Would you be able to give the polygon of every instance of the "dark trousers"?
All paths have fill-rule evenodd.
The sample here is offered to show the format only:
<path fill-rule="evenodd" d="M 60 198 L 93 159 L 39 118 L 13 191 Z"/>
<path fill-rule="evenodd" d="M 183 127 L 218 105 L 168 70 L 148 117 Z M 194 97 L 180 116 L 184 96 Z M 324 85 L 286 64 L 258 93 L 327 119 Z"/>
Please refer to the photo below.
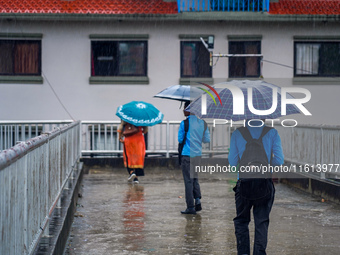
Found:
<path fill-rule="evenodd" d="M 181 165 L 185 188 L 185 196 L 186 200 L 187 208 L 194 208 L 195 204 L 193 200 L 197 198 L 201 199 L 201 192 L 199 183 L 198 179 L 198 175 L 195 171 L 195 165 L 199 165 L 201 161 L 201 157 L 197 157 L 191 158 L 187 156 L 182 156 L 182 158 Z"/>
<path fill-rule="evenodd" d="M 272 196 L 266 201 L 260 205 L 254 205 L 253 201 L 246 200 L 241 197 L 239 192 L 240 182 L 238 181 L 236 186 L 234 189 L 235 193 L 236 215 L 238 215 L 234 218 L 235 236 L 236 234 L 238 255 L 249 255 L 250 253 L 249 224 L 251 217 L 250 211 L 253 207 L 253 213 L 255 229 L 253 255 L 266 255 L 267 240 L 269 223 L 269 215 L 274 201 L 275 191 L 274 185 L 272 183 Z"/>
<path fill-rule="evenodd" d="M 129 174 L 132 172 L 136 172 L 134 173 L 138 176 L 144 176 L 144 169 L 142 168 L 131 168 L 127 167 L 127 170 Z"/>

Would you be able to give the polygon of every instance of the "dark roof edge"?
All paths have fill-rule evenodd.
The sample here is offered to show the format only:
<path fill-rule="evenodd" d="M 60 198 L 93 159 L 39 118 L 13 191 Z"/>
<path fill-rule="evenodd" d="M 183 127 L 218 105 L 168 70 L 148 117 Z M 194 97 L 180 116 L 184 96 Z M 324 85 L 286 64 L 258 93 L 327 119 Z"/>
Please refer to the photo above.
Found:
<path fill-rule="evenodd" d="M 340 21 L 340 15 L 275 15 L 266 13 L 238 12 L 183 12 L 185 13 L 171 14 L 117 14 L 113 15 L 95 14 L 55 14 L 51 13 L 45 14 L 39 14 L 35 13 L 33 14 L 21 13 L 17 14 L 13 13 L 0 13 L 0 19 L 32 20 L 61 21 L 94 21 L 99 20 L 101 21 L 106 20 L 110 21 L 119 20 L 137 20 L 154 21 L 158 20 L 167 21 L 237 21 L 258 21 L 269 22 L 278 21 L 283 22 L 316 21 Z"/>

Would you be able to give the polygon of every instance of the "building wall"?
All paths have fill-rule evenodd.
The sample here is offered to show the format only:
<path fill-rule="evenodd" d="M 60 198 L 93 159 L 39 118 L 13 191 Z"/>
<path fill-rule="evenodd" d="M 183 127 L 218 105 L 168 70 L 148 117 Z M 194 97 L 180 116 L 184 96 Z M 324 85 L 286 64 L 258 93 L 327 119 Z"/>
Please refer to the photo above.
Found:
<path fill-rule="evenodd" d="M 0 20 L 0 32 L 5 33 L 42 33 L 42 71 L 44 78 L 44 84 L 0 84 L 0 120 L 59 120 L 63 119 L 90 120 L 119 120 L 115 115 L 117 107 L 132 100 L 142 100 L 152 103 L 165 114 L 164 120 L 179 120 L 183 118 L 179 101 L 166 100 L 152 97 L 165 88 L 179 83 L 180 73 L 180 43 L 179 34 L 215 34 L 215 48 L 214 53 L 228 53 L 228 44 L 227 35 L 262 35 L 262 51 L 265 61 L 271 61 L 278 64 L 263 62 L 263 77 L 267 80 L 281 86 L 294 86 L 307 88 L 312 93 L 312 99 L 305 106 L 311 112 L 313 116 L 286 116 L 296 119 L 301 123 L 328 124 L 340 124 L 340 120 L 338 112 L 338 96 L 340 92 L 340 86 L 336 85 L 337 78 L 331 84 L 293 85 L 293 36 L 309 35 L 313 36 L 317 35 L 334 36 L 340 25 L 331 22 L 325 23 L 302 23 L 280 22 L 268 23 L 264 22 L 198 21 L 171 21 L 161 20 L 156 22 L 146 21 L 89 21 L 77 22 L 55 21 L 30 21 Z M 149 85 L 112 84 L 108 85 L 95 85 L 89 84 L 90 71 L 90 34 L 149 34 L 148 47 L 148 76 L 150 81 Z M 213 76 L 215 82 L 226 81 L 228 74 L 228 59 L 220 58 L 213 69 Z M 52 87 L 67 110 L 71 114 L 67 113 L 52 91 Z"/>

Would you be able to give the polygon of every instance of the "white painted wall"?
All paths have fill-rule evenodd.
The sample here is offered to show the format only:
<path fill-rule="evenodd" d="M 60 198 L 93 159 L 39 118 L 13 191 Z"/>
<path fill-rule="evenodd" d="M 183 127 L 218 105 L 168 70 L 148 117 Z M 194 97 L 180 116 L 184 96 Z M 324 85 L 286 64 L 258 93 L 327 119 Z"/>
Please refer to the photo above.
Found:
<path fill-rule="evenodd" d="M 50 84 L 74 119 L 79 120 L 119 120 L 115 115 L 117 107 L 132 100 L 142 100 L 152 103 L 165 114 L 165 120 L 181 120 L 183 117 L 179 102 L 152 97 L 165 88 L 179 83 L 180 73 L 180 45 L 179 34 L 215 34 L 215 48 L 214 53 L 228 53 L 228 44 L 227 35 L 262 35 L 262 51 L 264 59 L 293 67 L 293 36 L 300 35 L 332 35 L 339 34 L 340 25 L 335 23 L 298 23 L 283 22 L 279 23 L 239 22 L 188 22 L 160 21 L 156 22 L 138 21 L 109 21 L 67 22 L 63 21 L 47 22 L 8 21 L 0 20 L 0 29 L 1 33 L 42 33 L 42 70 L 44 78 L 44 84 L 40 85 L 18 84 L 0 84 L 0 120 L 52 120 L 71 119 L 51 90 Z M 147 85 L 89 85 L 90 69 L 90 34 L 149 34 L 148 47 L 148 74 L 151 83 Z M 305 105 L 313 115 L 312 117 L 294 116 L 300 123 L 333 124 L 340 124 L 338 109 L 340 105 L 338 98 L 340 91 L 340 85 L 310 85 L 306 86 L 294 85 L 300 87 L 304 87 L 310 90 L 312 94 L 312 100 Z M 265 62 L 263 66 L 263 74 L 265 78 L 281 86 L 292 86 L 293 69 Z M 213 71 L 213 77 L 217 80 L 228 78 L 228 62 L 226 58 L 219 60 Z"/>

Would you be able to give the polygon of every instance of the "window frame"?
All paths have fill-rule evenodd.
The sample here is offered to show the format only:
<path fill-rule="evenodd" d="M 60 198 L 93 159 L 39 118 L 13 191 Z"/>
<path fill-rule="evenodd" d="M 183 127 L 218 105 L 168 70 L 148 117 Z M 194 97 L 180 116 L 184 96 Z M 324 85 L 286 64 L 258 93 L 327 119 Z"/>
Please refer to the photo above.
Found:
<path fill-rule="evenodd" d="M 248 38 L 250 39 L 245 38 L 244 40 L 241 36 L 241 38 L 236 38 L 228 41 L 228 53 L 231 54 L 246 54 L 248 53 L 244 53 L 246 48 L 245 47 L 247 43 L 258 43 L 257 48 L 258 53 L 252 53 L 255 54 L 262 54 L 262 38 L 259 38 L 254 36 L 254 38 Z M 245 78 L 260 78 L 261 74 L 261 57 L 254 57 L 258 59 L 257 73 L 259 74 L 255 75 L 251 75 L 235 76 L 231 76 L 231 67 L 233 66 L 232 59 L 235 58 L 240 58 L 242 61 L 242 58 L 244 59 L 242 64 L 243 64 L 242 68 L 243 68 L 245 74 L 247 73 L 246 66 L 246 59 L 251 57 L 231 57 L 228 60 L 228 78 L 242 79 Z M 243 45 L 243 53 L 232 53 L 230 52 L 231 46 L 234 43 L 242 43 Z"/>
<path fill-rule="evenodd" d="M 340 67 L 338 74 L 331 75 L 321 74 L 320 73 L 320 61 L 324 61 L 325 57 L 325 56 L 318 55 L 318 67 L 317 74 L 297 74 L 297 45 L 300 44 L 306 45 L 311 44 L 320 44 L 320 50 L 323 45 L 328 44 L 338 44 L 340 50 L 340 39 L 336 40 L 329 40 L 325 39 L 323 41 L 321 37 L 320 39 L 311 40 L 307 40 L 299 39 L 294 40 L 294 46 L 293 44 L 294 50 L 294 57 L 293 55 L 294 61 L 294 71 L 293 69 L 294 74 L 294 78 L 323 78 L 340 77 Z M 340 54 L 339 52 L 339 56 L 340 58 Z"/>
<path fill-rule="evenodd" d="M 37 33 L 0 33 L 0 40 L 3 41 L 37 41 L 39 45 L 38 68 L 38 73 L 34 74 L 31 73 L 27 74 L 18 74 L 14 73 L 12 74 L 8 73 L 4 74 L 0 74 L 0 83 L 4 84 L 43 84 L 42 69 L 42 42 L 43 34 Z"/>
<path fill-rule="evenodd" d="M 15 70 L 11 70 L 13 71 L 9 73 L 0 73 L 1 76 L 41 76 L 41 40 L 37 40 L 17 39 L 0 39 L 0 48 L 2 43 L 7 43 L 14 42 L 11 44 L 12 48 L 12 53 L 11 51 L 12 58 L 13 64 L 12 62 L 13 68 L 14 68 L 16 64 L 14 55 L 15 53 L 15 49 L 16 45 L 21 43 L 24 42 L 26 43 L 24 44 L 37 44 L 38 48 L 38 68 L 37 66 L 38 72 L 36 73 L 15 73 Z"/>
<path fill-rule="evenodd" d="M 134 40 L 122 39 L 97 39 L 93 38 L 91 41 L 91 62 L 90 79 L 95 79 L 99 77 L 103 77 L 103 78 L 108 80 L 111 78 L 121 77 L 122 79 L 130 77 L 132 78 L 135 77 L 135 78 L 142 77 L 147 77 L 148 75 L 148 40 L 138 39 Z M 120 55 L 119 52 L 119 44 L 121 43 L 144 43 L 144 48 L 143 52 L 144 56 L 143 62 L 144 68 L 145 69 L 143 74 L 142 75 L 134 74 L 122 74 L 117 71 L 118 70 L 119 60 Z M 118 61 L 114 61 L 115 66 L 114 67 L 113 66 L 115 75 L 93 75 L 92 72 L 92 67 L 95 63 L 93 62 L 94 60 L 92 55 L 93 51 L 93 44 L 97 42 L 105 42 L 114 44 L 115 49 L 116 49 L 115 55 L 118 59 Z"/>

